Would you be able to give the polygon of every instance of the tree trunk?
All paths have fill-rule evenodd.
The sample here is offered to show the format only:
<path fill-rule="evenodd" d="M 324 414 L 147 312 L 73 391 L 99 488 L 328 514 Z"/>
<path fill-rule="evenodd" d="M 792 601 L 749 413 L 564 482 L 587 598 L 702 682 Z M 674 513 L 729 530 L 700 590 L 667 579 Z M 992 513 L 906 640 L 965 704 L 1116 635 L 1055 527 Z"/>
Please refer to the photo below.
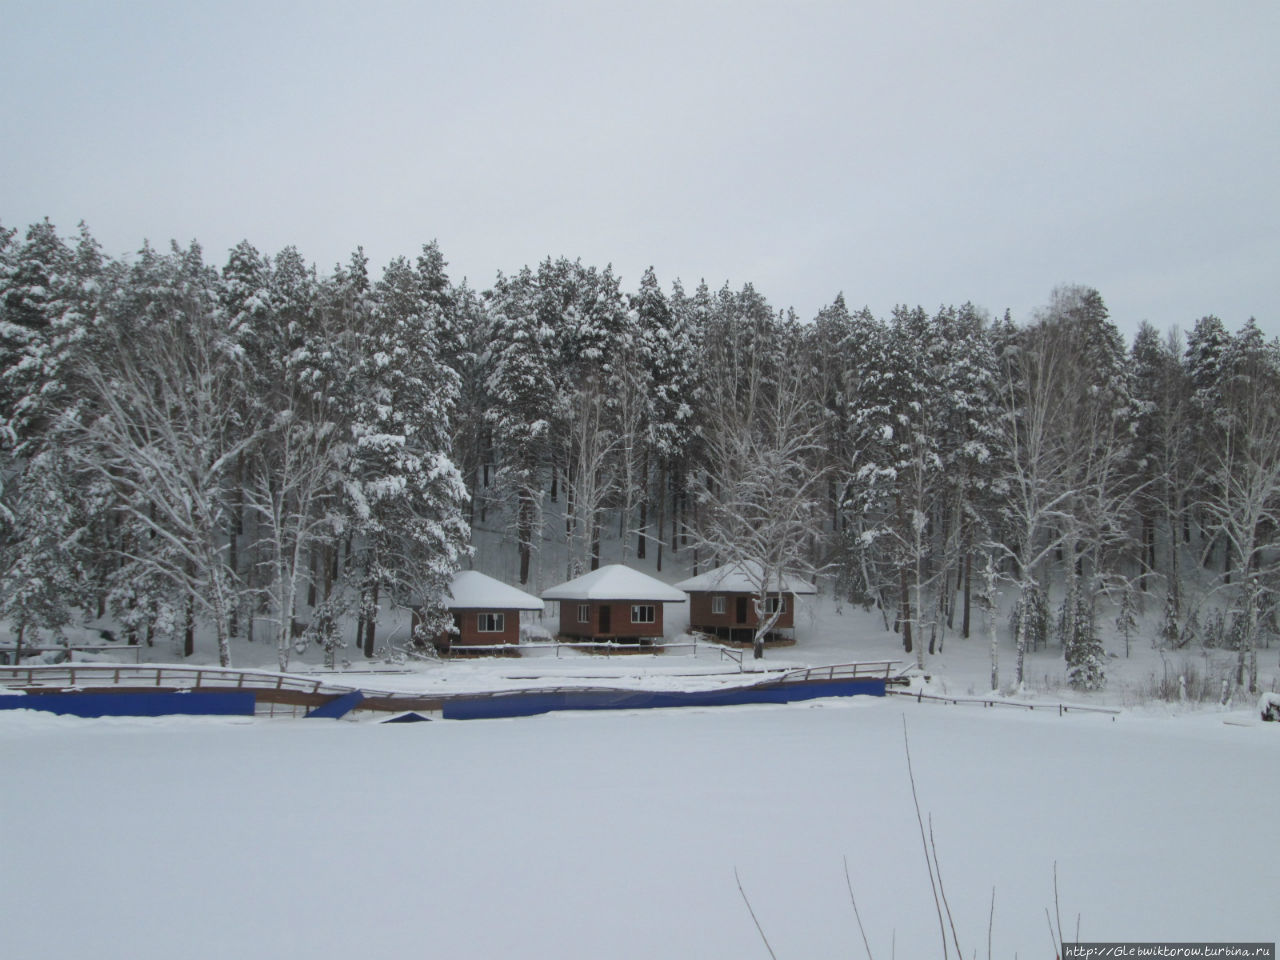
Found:
<path fill-rule="evenodd" d="M 219 665 L 224 668 L 231 667 L 231 659 L 229 643 L 229 636 L 227 628 L 228 616 L 223 598 L 219 595 L 214 597 L 213 608 L 213 615 L 215 622 L 215 630 L 217 645 L 219 653 Z"/>
<path fill-rule="evenodd" d="M 1139 579 L 1139 589 L 1145 593 L 1148 589 L 1148 580 L 1155 567 L 1156 561 L 1155 536 L 1155 523 L 1152 517 L 1146 515 L 1142 516 L 1143 533 L 1143 554 L 1142 573 Z"/>
<path fill-rule="evenodd" d="M 1246 608 L 1244 614 L 1244 635 L 1241 637 L 1237 660 L 1236 681 L 1237 686 L 1244 685 L 1246 674 L 1248 678 L 1248 692 L 1252 695 L 1257 695 L 1257 630 L 1258 626 L 1257 576 L 1247 576 L 1244 581 L 1242 591 Z"/>
<path fill-rule="evenodd" d="M 186 598 L 184 624 L 184 636 L 183 657 L 189 657 L 194 654 L 194 599 L 189 596 Z"/>
<path fill-rule="evenodd" d="M 636 552 L 637 559 L 646 559 L 646 548 L 648 521 L 648 505 L 650 485 L 649 478 L 649 457 L 646 451 L 643 469 L 643 480 L 639 505 L 639 517 L 637 547 Z"/>
<path fill-rule="evenodd" d="M 531 552 L 532 524 L 533 507 L 531 498 L 527 491 L 521 491 L 519 498 L 518 540 L 519 560 L 519 575 L 521 584 L 526 585 L 529 581 Z"/>
<path fill-rule="evenodd" d="M 900 570 L 900 620 L 902 627 L 902 642 L 904 651 L 908 653 L 913 652 L 913 639 L 911 617 L 911 607 L 907 571 L 904 565 Z"/>
<path fill-rule="evenodd" d="M 991 690 L 998 692 L 999 688 L 999 658 L 997 636 L 997 623 L 998 607 L 995 586 L 996 573 L 994 564 L 988 559 L 988 564 L 986 570 L 986 584 L 989 643 L 991 666 Z"/>
<path fill-rule="evenodd" d="M 1180 580 L 1179 539 L 1178 535 L 1179 521 L 1176 499 L 1170 496 L 1167 506 L 1168 512 L 1169 558 L 1170 569 L 1169 582 L 1169 593 L 1173 600 L 1174 614 L 1180 616 Z"/>
<path fill-rule="evenodd" d="M 657 516 L 656 528 L 657 532 L 656 545 L 657 549 L 656 564 L 657 573 L 662 571 L 663 555 L 665 543 L 664 531 L 667 495 L 666 478 L 666 466 L 664 462 L 660 467 L 660 475 L 658 487 Z"/>
<path fill-rule="evenodd" d="M 371 614 L 366 618 L 363 648 L 364 657 L 372 658 L 374 654 L 376 622 L 376 611 L 379 600 L 379 584 L 376 580 L 372 585 L 371 606 Z"/>
<path fill-rule="evenodd" d="M 134 646 L 138 645 L 137 627 L 130 616 L 130 622 L 125 631 L 126 641 L 127 645 Z M 130 597 L 127 606 L 130 611 L 136 610 L 137 606 L 137 602 L 136 597 Z"/>
<path fill-rule="evenodd" d="M 1016 664 L 1015 671 L 1015 685 L 1021 689 L 1024 679 L 1027 624 L 1029 610 L 1029 591 L 1026 584 L 1023 584 L 1020 589 L 1019 613 L 1015 629 Z"/>
<path fill-rule="evenodd" d="M 322 561 L 320 557 L 318 548 L 313 545 L 310 549 L 309 553 L 307 599 L 308 606 L 315 608 L 317 601 L 317 595 L 316 584 L 319 577 L 319 571 Z"/>
<path fill-rule="evenodd" d="M 362 648 L 365 631 L 366 610 L 368 593 L 367 587 L 362 586 L 360 592 L 357 610 L 357 620 L 355 634 L 355 645 L 358 649 Z"/>
<path fill-rule="evenodd" d="M 679 549 L 678 535 L 682 509 L 682 502 L 679 491 L 678 482 L 678 475 L 673 475 L 672 480 L 671 540 L 671 549 L 673 554 L 677 553 Z"/>

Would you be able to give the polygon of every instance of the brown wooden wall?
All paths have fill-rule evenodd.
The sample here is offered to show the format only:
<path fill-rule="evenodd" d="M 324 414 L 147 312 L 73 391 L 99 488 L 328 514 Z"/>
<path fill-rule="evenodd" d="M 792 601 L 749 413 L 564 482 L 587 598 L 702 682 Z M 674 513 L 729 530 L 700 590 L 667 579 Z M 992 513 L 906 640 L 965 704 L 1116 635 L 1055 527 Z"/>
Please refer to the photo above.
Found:
<path fill-rule="evenodd" d="M 736 628 L 754 628 L 759 624 L 755 612 L 752 594 L 719 592 L 691 592 L 690 597 L 690 626 L 694 629 Z M 785 610 L 778 618 L 774 628 L 792 628 L 794 624 L 795 595 L 787 592 L 784 596 L 786 603 Z M 725 613 L 721 614 L 712 614 L 712 599 L 716 596 L 723 596 L 725 600 Z M 736 615 L 739 598 L 746 598 L 746 618 L 740 621 Z"/>
<path fill-rule="evenodd" d="M 461 644 L 484 644 L 519 643 L 520 612 L 516 610 L 455 610 L 455 622 L 459 627 L 459 636 L 457 642 Z M 490 612 L 504 614 L 504 629 L 500 632 L 479 632 L 477 624 L 477 615 Z"/>
<path fill-rule="evenodd" d="M 455 624 L 460 629 L 457 636 L 447 635 L 437 638 L 435 642 L 438 647 L 446 646 L 450 643 L 479 645 L 498 644 L 518 644 L 520 636 L 520 611 L 516 610 L 453 610 Z M 477 614 L 490 612 L 504 614 L 504 629 L 500 632 L 480 632 L 477 627 Z M 420 620 L 418 612 L 414 610 L 413 621 L 415 633 Z"/>
<path fill-rule="evenodd" d="M 596 639 L 610 639 L 622 637 L 661 638 L 664 632 L 664 604 L 659 601 L 589 601 L 589 623 L 578 623 L 578 601 L 560 600 L 560 632 L 562 636 Z M 631 624 L 631 608 L 633 604 L 654 605 L 654 623 Z M 610 607 L 611 628 L 608 633 L 600 632 L 600 607 Z"/>

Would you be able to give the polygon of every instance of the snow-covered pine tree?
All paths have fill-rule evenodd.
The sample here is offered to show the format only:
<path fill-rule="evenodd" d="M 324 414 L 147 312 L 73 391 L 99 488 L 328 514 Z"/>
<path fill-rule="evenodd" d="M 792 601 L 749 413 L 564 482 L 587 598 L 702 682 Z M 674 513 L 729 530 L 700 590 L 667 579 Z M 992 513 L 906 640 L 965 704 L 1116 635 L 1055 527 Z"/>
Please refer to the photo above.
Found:
<path fill-rule="evenodd" d="M 608 349 L 607 361 L 603 366 L 610 418 L 618 442 L 614 453 L 617 488 L 615 499 L 619 517 L 620 560 L 625 563 L 630 557 L 633 536 L 643 541 L 643 512 L 647 494 L 650 457 L 649 427 L 653 414 L 652 360 L 648 352 L 649 344 L 642 335 L 639 317 L 635 310 L 622 311 Z"/>
<path fill-rule="evenodd" d="M 874 565 L 892 575 L 904 651 L 916 653 L 918 665 L 923 666 L 922 629 L 936 623 L 937 566 L 931 563 L 934 551 L 933 514 L 942 492 L 943 464 L 940 447 L 943 425 L 941 377 L 943 369 L 930 318 L 922 309 L 898 306 L 885 335 L 878 362 L 864 366 L 858 393 L 850 400 L 859 408 L 854 452 L 859 465 L 848 486 L 864 524 L 862 542 L 873 547 Z"/>
<path fill-rule="evenodd" d="M 879 469 L 884 447 L 892 439 L 893 431 L 882 372 L 892 362 L 889 329 L 865 308 L 850 317 L 845 336 L 835 347 L 842 361 L 841 392 L 847 436 L 845 460 L 839 468 L 839 493 L 841 514 L 842 588 L 852 602 L 873 603 L 881 610 L 887 630 L 891 626 L 889 611 L 896 608 L 900 589 L 896 568 L 876 542 L 883 531 L 879 528 L 883 490 L 892 478 Z"/>
<path fill-rule="evenodd" d="M 1142 324 L 1135 338 L 1131 352 L 1134 375 L 1137 426 L 1134 448 L 1134 470 L 1141 524 L 1140 590 L 1147 590 L 1149 573 L 1163 573 L 1175 619 L 1180 615 L 1182 603 L 1182 546 L 1189 522 L 1188 511 L 1192 497 L 1195 467 L 1193 460 L 1193 424 L 1189 378 L 1182 359 L 1183 347 L 1176 328 L 1161 338 L 1149 324 Z M 1157 549 L 1161 533 L 1166 547 L 1163 552 Z"/>
<path fill-rule="evenodd" d="M 24 240 L 8 253 L 0 280 L 0 418 L 13 426 L 20 444 L 41 431 L 41 421 L 49 412 L 43 399 L 47 391 L 58 386 L 50 368 L 50 357 L 62 318 L 72 307 L 72 298 L 75 288 L 73 252 L 58 235 L 54 226 L 46 219 L 29 227 Z"/>
<path fill-rule="evenodd" d="M 454 328 L 451 333 L 441 334 L 441 359 L 459 376 L 459 396 L 453 423 L 453 444 L 454 456 L 469 490 L 468 519 L 473 527 L 486 519 L 493 460 L 492 427 L 485 415 L 492 405 L 488 389 L 488 380 L 493 361 L 493 334 L 491 318 L 479 295 L 463 282 L 455 289 L 453 298 L 454 312 L 449 320 Z"/>
<path fill-rule="evenodd" d="M 1130 657 L 1131 649 L 1131 638 L 1136 633 L 1138 626 L 1136 616 L 1136 603 L 1132 586 L 1127 584 L 1121 594 L 1120 606 L 1117 614 L 1116 623 L 1117 630 L 1124 638 L 1126 658 Z"/>
<path fill-rule="evenodd" d="M 433 634 L 443 631 L 451 620 L 445 607 L 449 582 L 469 550 L 469 527 L 462 513 L 467 490 L 450 456 L 451 419 L 458 392 L 458 376 L 440 361 L 433 331 L 440 325 L 433 315 L 441 306 L 422 294 L 425 285 L 406 261 L 397 258 L 388 265 L 378 285 L 351 377 L 353 410 L 351 427 L 352 461 L 347 467 L 346 494 L 363 557 L 362 604 L 365 626 L 364 653 L 373 656 L 374 622 L 380 589 L 389 589 L 393 601 L 418 603 L 423 629 Z"/>
<path fill-rule="evenodd" d="M 1082 691 L 1093 691 L 1101 689 L 1105 684 L 1105 654 L 1096 630 L 1092 598 L 1081 589 L 1073 595 L 1073 604 L 1069 615 L 1073 623 L 1069 633 L 1070 640 L 1064 647 L 1068 681 L 1073 688 Z"/>
<path fill-rule="evenodd" d="M 529 582 L 532 555 L 542 517 L 543 475 L 549 460 L 552 422 L 557 391 L 554 372 L 556 330 L 542 321 L 536 300 L 537 290 L 533 274 L 527 267 L 514 277 L 499 276 L 487 299 L 493 326 L 493 360 L 486 386 L 492 403 L 486 416 L 492 428 L 500 489 L 508 491 L 515 506 L 514 522 L 519 561 L 519 578 L 522 585 Z"/>
<path fill-rule="evenodd" d="M 805 327 L 804 350 L 812 376 L 820 434 L 825 455 L 828 480 L 826 496 L 831 532 L 836 537 L 840 536 L 842 523 L 840 485 L 840 471 L 847 459 L 850 443 L 844 386 L 845 360 L 841 348 L 847 341 L 851 326 L 851 320 L 842 292 L 830 304 L 820 309 L 813 323 Z"/>
<path fill-rule="evenodd" d="M 33 455 L 22 476 L 16 496 L 15 522 L 10 526 L 0 558 L 0 616 L 10 621 L 18 648 L 15 656 L 20 659 L 22 644 L 36 642 L 38 630 L 49 630 L 56 638 L 71 618 L 72 609 L 84 598 L 84 565 L 83 518 L 75 509 L 76 498 L 67 487 L 73 482 L 55 446 L 50 445 Z"/>
<path fill-rule="evenodd" d="M 671 324 L 669 334 L 655 336 L 650 352 L 655 364 L 654 446 L 660 453 L 661 463 L 658 490 L 655 540 L 658 546 L 657 567 L 661 571 L 664 550 L 668 544 L 674 554 L 687 539 L 689 504 L 689 480 L 702 450 L 697 431 L 703 400 L 697 360 L 702 351 L 711 308 L 711 295 L 705 281 L 699 283 L 693 296 L 687 296 L 678 280 L 673 283 L 670 300 Z"/>
<path fill-rule="evenodd" d="M 644 454 L 639 493 L 639 518 L 637 526 L 637 558 L 646 558 L 651 540 L 658 549 L 658 569 L 661 570 L 662 518 L 665 514 L 666 479 L 669 474 L 671 453 L 679 446 L 689 408 L 686 399 L 690 385 L 681 373 L 688 370 L 689 357 L 675 355 L 688 347 L 678 342 L 677 318 L 650 265 L 642 275 L 638 291 L 630 299 L 630 328 L 636 342 L 635 354 L 647 364 L 642 372 L 646 395 L 643 447 Z M 658 518 L 657 536 L 650 532 L 655 512 Z"/>
<path fill-rule="evenodd" d="M 1222 321 L 1214 315 L 1206 315 L 1197 320 L 1187 338 L 1185 359 L 1194 462 L 1201 463 L 1215 445 L 1225 426 L 1225 406 L 1224 387 L 1230 376 L 1227 355 L 1231 346 L 1231 336 Z M 1189 510 L 1188 523 L 1198 523 L 1197 553 L 1201 553 L 1205 567 L 1212 566 L 1216 549 L 1224 546 L 1210 538 L 1203 517 L 1203 509 Z M 1197 469 L 1193 477 L 1191 499 L 1197 506 L 1220 497 L 1220 491 L 1214 487 L 1214 479 L 1208 469 Z M 1223 566 L 1231 562 L 1224 557 Z"/>
<path fill-rule="evenodd" d="M 986 539 L 985 531 L 989 523 L 987 504 L 993 473 L 993 452 L 998 446 L 995 361 L 983 314 L 969 302 L 957 309 L 943 308 L 934 318 L 930 340 L 938 382 L 939 421 L 938 454 L 944 467 L 936 513 L 941 560 L 938 621 L 954 629 L 955 593 L 960 592 L 962 636 L 969 636 L 973 554 L 976 544 Z"/>

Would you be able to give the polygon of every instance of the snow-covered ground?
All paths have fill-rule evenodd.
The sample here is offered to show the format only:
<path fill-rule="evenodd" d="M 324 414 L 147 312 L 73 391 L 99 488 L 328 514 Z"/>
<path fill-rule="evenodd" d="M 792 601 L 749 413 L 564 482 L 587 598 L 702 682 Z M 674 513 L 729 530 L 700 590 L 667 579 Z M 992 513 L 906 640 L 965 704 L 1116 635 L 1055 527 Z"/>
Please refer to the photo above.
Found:
<path fill-rule="evenodd" d="M 933 823 L 946 890 L 965 954 L 985 955 L 992 888 L 996 891 L 992 957 L 1050 956 L 1046 907 L 1091 940 L 1275 940 L 1280 894 L 1274 799 L 1280 795 L 1280 724 L 1259 723 L 1256 696 L 1219 706 L 1217 692 L 1235 662 L 1230 651 L 1157 651 L 1149 619 L 1130 643 L 1106 633 L 1108 687 L 1088 696 L 1067 689 L 1060 648 L 1030 652 L 1022 699 L 1119 707 L 1114 716 L 857 698 L 777 706 L 546 715 L 526 719 L 393 725 L 311 720 L 76 720 L 21 711 L 0 712 L 0 904 L 0 956 L 161 958 L 459 954 L 474 957 L 767 957 L 733 877 L 735 868 L 778 957 L 861 956 L 861 943 L 843 878 L 845 856 L 875 957 L 938 956 L 938 928 L 902 748 L 905 717 L 922 804 Z M 741 681 L 739 665 L 710 643 L 651 655 L 599 656 L 540 647 L 521 657 L 405 662 L 344 651 L 352 666 L 331 680 L 381 690 L 456 692 L 571 684 L 694 689 Z M 768 650 L 763 668 L 889 659 L 912 661 L 878 615 L 819 597 L 802 601 L 795 646 Z M 977 617 L 971 639 L 950 632 L 940 653 L 926 657 L 927 690 L 959 697 L 991 691 L 986 629 Z M 232 647 L 236 667 L 275 668 L 274 647 L 240 639 Z M 175 662 L 167 644 L 76 658 Z M 408 635 L 408 614 L 392 611 L 379 624 L 379 645 L 393 647 Z M 999 623 L 1002 689 L 1012 680 L 1013 652 L 1005 618 Z M 1277 648 L 1259 650 L 1262 686 L 1277 690 Z M 291 672 L 319 671 L 320 652 L 294 655 Z M 666 608 L 669 636 L 688 624 L 685 604 Z M 556 622 L 554 610 L 525 618 L 535 635 Z M 195 663 L 215 663 L 212 646 L 200 638 Z M 94 631 L 75 628 L 73 641 L 96 641 Z"/>
<path fill-rule="evenodd" d="M 527 649 L 520 658 L 458 658 L 448 661 L 408 661 L 394 654 L 408 642 L 411 624 L 408 609 L 383 606 L 377 629 L 378 658 L 366 660 L 354 644 L 355 624 L 346 621 L 340 631 L 351 644 L 337 655 L 349 665 L 330 680 L 377 690 L 443 693 L 554 685 L 606 685 L 633 688 L 701 689 L 738 680 L 739 665 L 710 644 L 671 647 L 662 655 L 601 656 L 570 650 Z M 1024 686 L 1017 696 L 1109 706 L 1154 708 L 1164 712 L 1192 709 L 1198 700 L 1215 707 L 1221 698 L 1223 679 L 1234 679 L 1235 653 L 1219 649 L 1160 650 L 1154 646 L 1163 600 L 1155 591 L 1142 597 L 1137 630 L 1128 646 L 1115 629 L 1116 610 L 1101 602 L 1097 621 L 1107 656 L 1105 690 L 1083 695 L 1068 688 L 1061 647 L 1055 644 L 1028 653 Z M 795 646 L 770 649 L 762 663 L 752 665 L 749 650 L 742 663 L 745 669 L 775 669 L 860 661 L 899 660 L 906 669 L 916 657 L 903 651 L 900 636 L 887 629 L 880 613 L 833 600 L 830 579 L 818 582 L 819 595 L 798 598 Z M 975 604 L 970 639 L 947 630 L 941 652 L 924 657 L 929 691 L 952 696 L 985 695 L 991 691 L 990 647 L 985 622 Z M 208 628 L 198 631 L 195 657 L 183 660 L 173 640 L 158 641 L 153 648 L 75 654 L 77 661 L 217 664 L 216 649 Z M 475 568 L 508 584 L 517 582 L 518 556 L 509 534 L 498 524 L 474 529 Z M 529 583 L 522 588 L 537 596 L 568 577 L 566 545 L 547 538 L 533 557 Z M 269 622 L 262 621 L 255 644 L 238 637 L 231 641 L 233 667 L 275 670 L 279 664 Z M 677 583 L 694 573 L 692 551 L 666 552 L 663 570 L 657 570 L 655 549 L 645 561 L 627 555 L 627 564 L 667 583 Z M 1014 653 L 1008 608 L 1014 591 L 1005 588 L 998 622 L 1001 693 L 1012 693 Z M 1280 693 L 1280 645 L 1259 649 L 1260 690 Z M 520 613 L 524 631 L 547 640 L 559 622 L 557 604 L 550 601 L 544 614 Z M 668 640 L 679 640 L 688 626 L 688 602 L 666 604 L 664 618 Z M 324 653 L 315 647 L 290 654 L 290 673 L 320 672 Z M 116 627 L 112 622 L 67 627 L 65 634 L 74 643 L 102 644 L 96 626 Z M 601 558 L 605 564 L 625 559 L 614 529 L 605 531 Z M 1253 709 L 1259 698 L 1235 695 L 1229 706 Z M 563 518 L 552 511 L 546 530 L 563 530 Z M 8 624 L 0 624 L 0 644 L 13 642 Z M 1179 699 L 1181 676 L 1187 680 L 1186 702 Z"/>
<path fill-rule="evenodd" d="M 849 957 L 863 953 L 842 870 L 845 856 L 874 956 L 937 957 L 939 932 L 912 802 L 902 738 L 905 717 L 921 804 L 931 817 L 945 888 L 965 955 L 985 955 L 992 889 L 995 893 L 992 957 L 1052 956 L 1045 908 L 1091 940 L 1276 940 L 1280 890 L 1274 803 L 1280 792 L 1280 725 L 1258 723 L 1251 711 L 1058 715 L 856 697 L 781 706 L 549 715 L 525 719 L 396 725 L 310 720 L 77 720 L 18 710 L 0 714 L 0 904 L 0 954 L 7 957 L 80 958 L 435 956 L 559 958 L 767 957 L 735 883 L 735 868 L 776 954 L 788 958 Z"/>
<path fill-rule="evenodd" d="M 602 656 L 569 649 L 528 648 L 520 658 L 457 658 L 447 661 L 366 660 L 353 646 L 340 652 L 351 666 L 332 676 L 332 681 L 381 690 L 449 693 L 537 686 L 602 684 L 632 688 L 698 689 L 739 680 L 739 665 L 714 644 L 674 645 L 661 655 Z M 1026 682 L 1018 696 L 1111 706 L 1155 708 L 1162 711 L 1191 709 L 1193 700 L 1215 708 L 1221 698 L 1222 680 L 1234 678 L 1235 653 L 1228 650 L 1158 650 L 1152 641 L 1156 631 L 1153 615 L 1142 620 L 1126 655 L 1124 640 L 1109 626 L 1115 612 L 1103 610 L 1099 617 L 1107 655 L 1107 686 L 1097 693 L 1080 694 L 1068 688 L 1061 648 L 1055 644 L 1027 653 Z M 819 597 L 801 597 L 795 646 L 769 649 L 764 660 L 754 665 L 747 650 L 742 669 L 776 669 L 858 661 L 899 660 L 905 669 L 916 659 L 903 651 L 899 636 L 885 629 L 880 614 Z M 965 639 L 954 631 L 947 632 L 941 652 L 924 657 L 929 690 L 952 696 L 985 695 L 991 691 L 990 651 L 983 619 L 975 612 L 972 637 Z M 132 663 L 139 652 L 143 662 L 179 662 L 172 643 L 165 642 L 140 650 L 122 647 L 118 652 L 75 654 L 79 661 L 101 660 Z M 231 643 L 235 667 L 276 669 L 276 650 L 270 642 L 248 643 L 242 638 Z M 410 628 L 406 610 L 387 610 L 379 621 L 379 649 L 403 646 Z M 1007 615 L 999 620 L 1001 691 L 1009 694 L 1014 676 L 1014 654 Z M 1260 687 L 1265 691 L 1280 692 L 1280 646 L 1259 649 Z M 688 622 L 687 604 L 667 604 L 667 638 L 678 641 Z M 322 653 L 315 648 L 291 655 L 290 673 L 321 671 Z M 526 627 L 545 636 L 558 620 L 552 603 L 547 614 L 522 613 Z M 201 637 L 192 664 L 216 664 L 212 643 Z M 72 642 L 101 642 L 92 630 L 68 628 Z M 1233 695 L 1231 707 L 1254 707 L 1258 698 Z M 1187 679 L 1186 703 L 1180 700 L 1180 676 Z"/>

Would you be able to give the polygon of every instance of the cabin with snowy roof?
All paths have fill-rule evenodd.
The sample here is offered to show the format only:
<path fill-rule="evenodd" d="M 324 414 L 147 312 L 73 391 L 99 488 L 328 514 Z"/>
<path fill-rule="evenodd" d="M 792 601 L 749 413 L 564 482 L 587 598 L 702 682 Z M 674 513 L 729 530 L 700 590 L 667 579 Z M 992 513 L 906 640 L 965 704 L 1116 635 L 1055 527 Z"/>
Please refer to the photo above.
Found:
<path fill-rule="evenodd" d="M 703 632 L 734 643 L 752 642 L 760 621 L 755 609 L 761 578 L 758 565 L 746 562 L 725 564 L 674 585 L 690 597 L 690 629 Z M 794 641 L 796 600 L 798 596 L 817 594 L 814 585 L 786 574 L 772 576 L 767 586 L 764 599 L 764 609 L 767 615 L 780 606 L 779 618 L 765 640 L 775 642 Z"/>
<path fill-rule="evenodd" d="M 452 647 L 518 644 L 520 637 L 520 612 L 526 610 L 542 612 L 545 606 L 539 598 L 477 571 L 459 571 L 451 581 L 446 604 L 454 618 L 454 630 L 449 634 L 440 636 L 434 641 L 437 649 L 447 653 Z"/>
<path fill-rule="evenodd" d="M 664 636 L 664 607 L 666 603 L 687 602 L 683 592 L 659 580 L 621 564 L 610 564 L 544 591 L 541 598 L 560 602 L 559 634 L 584 640 L 627 642 L 647 644 Z"/>

